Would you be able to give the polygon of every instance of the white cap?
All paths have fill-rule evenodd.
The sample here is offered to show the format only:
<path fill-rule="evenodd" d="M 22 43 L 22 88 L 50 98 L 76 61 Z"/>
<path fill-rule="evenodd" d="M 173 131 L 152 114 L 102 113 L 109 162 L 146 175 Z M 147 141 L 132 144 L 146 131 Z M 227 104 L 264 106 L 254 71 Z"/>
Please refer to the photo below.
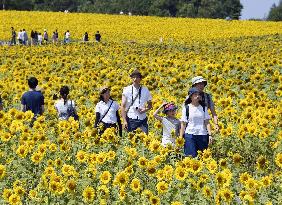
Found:
<path fill-rule="evenodd" d="M 193 78 L 192 79 L 192 85 L 194 85 L 198 83 L 205 82 L 205 85 L 207 85 L 207 81 L 201 76 L 197 76 Z"/>

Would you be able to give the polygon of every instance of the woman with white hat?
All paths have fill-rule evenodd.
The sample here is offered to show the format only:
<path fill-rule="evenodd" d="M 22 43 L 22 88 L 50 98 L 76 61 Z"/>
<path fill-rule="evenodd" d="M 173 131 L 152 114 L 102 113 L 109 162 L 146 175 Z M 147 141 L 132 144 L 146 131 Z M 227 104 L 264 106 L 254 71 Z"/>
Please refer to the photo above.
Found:
<path fill-rule="evenodd" d="M 202 97 L 202 101 L 203 101 L 205 105 L 211 112 L 215 126 L 215 130 L 219 132 L 218 119 L 215 109 L 215 105 L 212 99 L 211 95 L 205 92 L 204 93 L 204 89 L 207 85 L 207 81 L 201 76 L 197 76 L 193 78 L 192 79 L 192 87 L 194 87 L 198 89 L 199 90 Z"/>
<path fill-rule="evenodd" d="M 198 152 L 198 151 L 202 151 L 207 148 L 210 143 L 212 143 L 211 128 L 209 121 L 210 117 L 207 111 L 207 107 L 203 103 L 202 98 L 200 92 L 197 88 L 194 87 L 189 90 L 189 95 L 182 109 L 182 116 L 180 120 L 181 122 L 180 136 L 184 136 L 185 140 L 184 149 L 184 155 L 189 156 L 196 157 Z"/>

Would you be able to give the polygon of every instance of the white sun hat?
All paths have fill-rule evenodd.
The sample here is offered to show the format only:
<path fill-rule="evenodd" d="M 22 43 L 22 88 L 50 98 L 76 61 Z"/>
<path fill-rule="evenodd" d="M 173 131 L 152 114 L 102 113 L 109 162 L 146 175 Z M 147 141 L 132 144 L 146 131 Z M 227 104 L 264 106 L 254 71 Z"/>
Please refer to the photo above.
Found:
<path fill-rule="evenodd" d="M 192 86 L 198 83 L 204 82 L 205 84 L 206 85 L 207 85 L 207 81 L 201 76 L 197 76 L 193 78 L 192 79 Z"/>

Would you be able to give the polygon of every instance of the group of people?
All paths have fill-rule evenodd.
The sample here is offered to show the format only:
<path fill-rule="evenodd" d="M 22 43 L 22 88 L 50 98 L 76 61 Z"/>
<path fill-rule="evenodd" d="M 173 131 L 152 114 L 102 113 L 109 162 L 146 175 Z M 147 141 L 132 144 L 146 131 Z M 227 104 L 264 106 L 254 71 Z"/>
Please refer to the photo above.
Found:
<path fill-rule="evenodd" d="M 18 36 L 17 34 L 14 28 L 15 27 L 11 27 L 11 38 L 10 45 L 18 45 L 16 44 L 23 45 L 41 45 L 50 43 L 51 41 L 50 41 L 48 33 L 46 29 L 44 29 L 43 33 L 36 31 L 31 30 L 30 36 L 30 40 L 29 42 L 29 37 L 25 29 L 21 29 L 18 33 Z M 59 41 L 59 34 L 57 28 L 53 33 L 51 38 L 52 38 L 52 43 L 56 45 Z M 63 43 L 66 44 L 71 42 L 71 35 L 69 30 L 67 30 L 64 34 L 63 39 Z M 101 40 L 101 35 L 99 31 L 98 30 L 94 36 L 94 38 L 96 42 L 100 42 Z M 88 32 L 85 32 L 83 36 L 83 42 L 87 42 L 89 41 L 89 37 Z"/>
<path fill-rule="evenodd" d="M 154 112 L 153 116 L 162 123 L 163 128 L 162 141 L 162 146 L 175 146 L 176 137 L 181 136 L 185 137 L 184 154 L 188 156 L 196 157 L 199 150 L 203 151 L 213 141 L 209 115 L 208 110 L 211 112 L 215 126 L 215 130 L 218 131 L 218 119 L 215 110 L 215 106 L 210 94 L 205 93 L 203 89 L 207 86 L 207 82 L 202 76 L 197 76 L 192 79 L 192 86 L 189 90 L 188 95 L 182 107 L 182 118 L 177 120 L 176 115 L 178 107 L 172 102 L 165 102 Z M 122 136 L 122 131 L 133 132 L 139 128 L 148 135 L 148 123 L 147 112 L 152 109 L 152 96 L 147 87 L 141 84 L 143 76 L 137 69 L 130 74 L 132 80 L 132 84 L 124 88 L 122 94 L 122 100 L 121 105 L 110 96 L 110 87 L 104 87 L 100 89 L 100 93 L 99 101 L 95 108 L 96 118 L 94 127 L 98 129 L 101 136 L 106 129 L 115 127 L 119 135 Z M 29 91 L 25 92 L 21 98 L 22 110 L 24 112 L 29 110 L 34 113 L 34 120 L 38 116 L 43 114 L 44 110 L 44 96 L 38 88 L 38 80 L 34 77 L 28 78 Z M 75 102 L 69 98 L 69 87 L 63 85 L 60 90 L 60 97 L 54 96 L 55 102 L 55 107 L 58 113 L 59 120 L 68 120 L 71 116 L 78 120 Z M 2 109 L 2 101 L 0 98 L 0 109 Z M 159 115 L 162 109 L 164 116 Z"/>

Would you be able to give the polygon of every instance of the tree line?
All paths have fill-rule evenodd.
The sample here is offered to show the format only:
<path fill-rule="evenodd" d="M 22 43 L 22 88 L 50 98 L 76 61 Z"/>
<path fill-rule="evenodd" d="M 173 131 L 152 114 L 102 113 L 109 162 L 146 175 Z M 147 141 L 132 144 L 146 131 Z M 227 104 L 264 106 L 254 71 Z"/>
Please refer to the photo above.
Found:
<path fill-rule="evenodd" d="M 243 7 L 239 0 L 0 0 L 3 9 L 10 10 L 29 10 L 52 11 L 63 11 L 67 10 L 71 12 L 83 12 L 117 14 L 122 11 L 125 13 L 131 13 L 134 15 L 144 15 L 161 16 L 203 18 L 226 18 L 239 19 Z"/>

